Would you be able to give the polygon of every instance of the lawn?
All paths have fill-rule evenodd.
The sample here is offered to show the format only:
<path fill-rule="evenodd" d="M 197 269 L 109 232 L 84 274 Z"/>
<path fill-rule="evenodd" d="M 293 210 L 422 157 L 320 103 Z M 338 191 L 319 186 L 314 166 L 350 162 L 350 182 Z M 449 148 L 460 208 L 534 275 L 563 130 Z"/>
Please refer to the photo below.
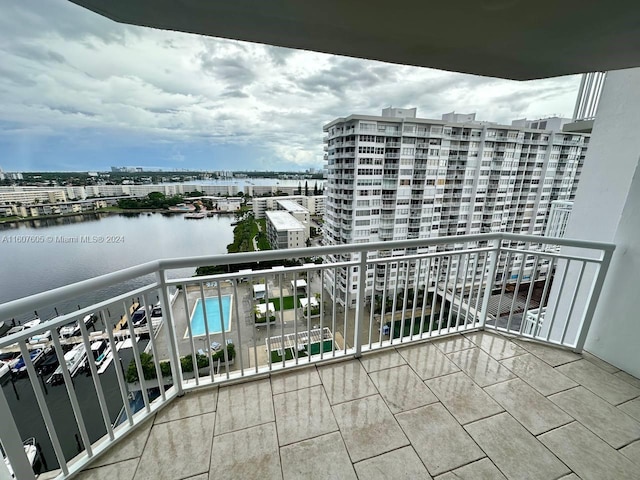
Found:
<path fill-rule="evenodd" d="M 429 332 L 430 322 L 430 315 L 426 315 L 424 320 L 423 329 L 422 333 L 420 329 L 421 318 L 418 315 L 414 320 L 414 324 L 413 335 L 417 335 Z M 396 319 L 393 323 L 393 339 L 400 338 L 400 331 L 402 324 L 400 319 Z M 402 337 L 411 336 L 411 317 L 405 319 L 405 323 Z M 433 331 L 438 330 L 439 320 L 439 312 L 434 313 Z M 449 313 L 446 309 L 443 314 L 443 328 L 446 328 Z M 452 316 L 450 327 L 455 327 L 457 319 L 457 315 Z M 391 327 L 392 322 L 388 321 L 384 324 Z M 460 323 L 464 324 L 463 319 Z"/>
<path fill-rule="evenodd" d="M 284 310 L 290 310 L 295 308 L 295 301 L 293 296 L 286 296 L 282 298 Z M 269 302 L 273 303 L 276 311 L 281 311 L 280 297 L 276 297 L 274 298 L 269 298 Z M 265 299 L 261 300 L 260 299 L 260 303 L 265 303 Z M 298 298 L 303 298 L 302 296 L 298 296 Z"/>
<path fill-rule="evenodd" d="M 323 343 L 323 353 L 331 352 L 333 349 L 333 340 L 325 340 Z M 271 351 L 271 362 L 274 363 L 282 362 L 282 356 L 279 355 L 277 351 Z M 311 355 L 315 355 L 320 353 L 320 343 L 316 342 L 311 344 Z M 298 358 L 307 357 L 309 353 L 308 345 L 305 345 L 305 350 L 298 352 Z M 294 358 L 293 353 L 291 349 L 287 349 L 285 352 L 285 359 L 290 360 Z"/>

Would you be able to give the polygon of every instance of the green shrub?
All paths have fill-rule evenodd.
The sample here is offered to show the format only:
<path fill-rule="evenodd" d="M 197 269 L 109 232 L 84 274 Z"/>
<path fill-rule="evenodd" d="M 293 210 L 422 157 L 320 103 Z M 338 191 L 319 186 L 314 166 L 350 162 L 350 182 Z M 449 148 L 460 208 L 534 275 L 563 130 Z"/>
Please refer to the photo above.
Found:
<path fill-rule="evenodd" d="M 145 380 L 149 380 L 157 378 L 155 367 L 153 361 L 153 357 L 151 354 L 142 352 L 140 357 L 143 373 Z M 127 369 L 125 377 L 128 383 L 133 383 L 138 381 L 138 374 L 134 358 L 132 359 Z M 185 373 L 193 372 L 193 359 L 191 354 L 180 358 L 181 369 Z M 160 364 L 161 373 L 163 377 L 171 376 L 171 363 L 163 360 Z M 196 354 L 196 361 L 199 369 L 209 366 L 206 355 Z M 219 350 L 211 355 L 212 363 L 219 360 L 224 362 L 224 349 Z M 234 344 L 230 343 L 226 348 L 229 361 L 233 360 L 236 354 Z"/>

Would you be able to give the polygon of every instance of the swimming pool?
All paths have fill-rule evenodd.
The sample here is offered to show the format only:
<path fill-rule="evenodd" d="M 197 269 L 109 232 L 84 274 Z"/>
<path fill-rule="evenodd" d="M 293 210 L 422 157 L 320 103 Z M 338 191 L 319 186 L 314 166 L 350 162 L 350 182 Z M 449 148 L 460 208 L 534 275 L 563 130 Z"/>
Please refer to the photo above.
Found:
<path fill-rule="evenodd" d="M 205 306 L 207 317 L 208 330 L 210 334 L 221 333 L 222 329 L 220 315 L 220 304 L 217 296 L 215 297 L 209 297 L 205 298 Z M 190 322 L 193 336 L 201 336 L 206 334 L 203 308 L 201 299 L 198 298 L 191 315 Z M 224 321 L 224 326 L 225 332 L 230 330 L 231 295 L 223 295 L 219 298 L 221 299 Z M 188 330 L 184 335 L 188 337 Z"/>

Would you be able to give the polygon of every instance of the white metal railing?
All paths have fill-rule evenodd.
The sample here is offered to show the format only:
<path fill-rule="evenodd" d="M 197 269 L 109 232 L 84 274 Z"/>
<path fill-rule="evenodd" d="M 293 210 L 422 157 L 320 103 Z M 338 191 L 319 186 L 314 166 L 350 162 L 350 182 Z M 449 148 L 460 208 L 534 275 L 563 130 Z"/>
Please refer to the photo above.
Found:
<path fill-rule="evenodd" d="M 0 340 L 0 352 L 14 351 L 24 357 L 26 379 L 33 392 L 44 426 L 39 442 L 47 445 L 49 468 L 60 468 L 62 479 L 80 470 L 164 405 L 191 389 L 342 357 L 360 356 L 364 352 L 464 331 L 492 329 L 580 350 L 583 346 L 614 247 L 610 244 L 510 234 L 485 234 L 462 236 L 161 260 L 155 261 L 0 305 L 0 320 L 11 321 L 99 290 L 153 274 L 144 286 L 64 314 Z M 63 388 L 50 386 L 28 351 L 39 347 L 62 360 L 68 347 L 79 344 L 89 353 L 95 340 L 105 342 L 114 368 L 105 367 L 102 360 L 88 354 L 85 368 L 92 399 L 101 419 L 90 428 L 81 408 L 88 399 L 80 390 L 73 366 L 61 361 L 58 376 L 65 388 L 75 425 L 66 425 L 64 434 L 55 426 L 56 407 L 48 399 L 48 390 Z M 35 478 L 23 447 L 16 408 L 12 409 L 5 393 L 0 393 L 0 440 L 18 478 Z M 172 279 L 176 269 L 214 267 L 209 275 Z M 81 335 L 71 338 L 59 338 L 60 327 L 77 321 Z M 116 424 L 111 412 L 114 402 L 122 406 L 122 424 Z M 51 339 L 33 345 L 29 339 L 51 331 Z M 91 334 L 83 320 L 89 314 L 98 319 Z M 320 260 L 324 263 L 292 262 L 294 258 Z M 139 400 L 140 411 L 130 402 L 132 395 Z M 558 309 L 559 298 L 570 307 Z M 566 274 L 577 267 L 580 275 Z M 161 310 L 161 317 L 151 316 Z"/>

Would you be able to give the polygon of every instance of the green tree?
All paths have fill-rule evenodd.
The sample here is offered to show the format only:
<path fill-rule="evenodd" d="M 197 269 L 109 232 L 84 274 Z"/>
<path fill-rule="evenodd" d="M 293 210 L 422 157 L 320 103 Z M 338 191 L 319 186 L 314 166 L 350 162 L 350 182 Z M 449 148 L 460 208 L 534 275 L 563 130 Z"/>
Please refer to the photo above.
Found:
<path fill-rule="evenodd" d="M 309 192 L 308 181 L 305 181 L 305 196 L 309 196 Z"/>

